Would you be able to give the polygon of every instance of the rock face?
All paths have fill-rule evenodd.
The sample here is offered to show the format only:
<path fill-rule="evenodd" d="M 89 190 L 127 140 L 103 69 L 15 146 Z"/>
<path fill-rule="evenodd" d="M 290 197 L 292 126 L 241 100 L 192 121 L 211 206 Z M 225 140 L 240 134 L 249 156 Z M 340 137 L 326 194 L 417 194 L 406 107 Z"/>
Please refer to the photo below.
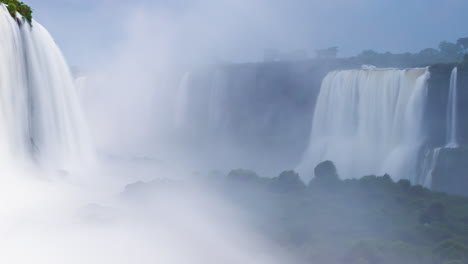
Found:
<path fill-rule="evenodd" d="M 468 149 L 464 148 L 446 148 L 441 150 L 432 175 L 433 178 L 432 183 L 432 189 L 438 191 L 459 195 L 468 196 Z"/>
<path fill-rule="evenodd" d="M 316 101 L 323 78 L 329 71 L 347 69 L 357 69 L 362 67 L 351 60 L 336 59 L 338 60 L 312 60 L 219 65 L 192 72 L 187 87 L 190 103 L 184 106 L 186 127 L 193 128 L 187 141 L 199 143 L 206 141 L 216 145 L 227 142 L 241 149 L 241 154 L 237 153 L 231 157 L 261 157 L 250 164 L 245 159 L 237 162 L 256 169 L 270 174 L 282 169 L 296 167 L 308 144 Z M 449 92 L 450 75 L 454 67 L 458 66 L 458 141 L 462 147 L 468 145 L 468 122 L 463 122 L 463 117 L 468 115 L 468 98 L 468 65 L 451 63 L 453 64 L 437 64 L 429 67 L 431 76 L 428 82 L 427 102 L 424 117 L 425 144 L 424 149 L 429 150 L 446 146 L 447 105 Z M 438 170 L 433 173 L 433 188 L 452 193 L 463 194 L 460 185 L 465 182 L 464 175 L 468 178 L 468 171 L 463 162 L 465 150 L 445 150 L 437 163 Z M 406 67 L 407 65 L 378 65 L 388 67 Z M 310 177 L 313 175 L 300 175 L 304 177 Z M 342 171 L 343 177 L 348 172 Z"/>
<path fill-rule="evenodd" d="M 431 75 L 428 84 L 428 94 L 425 117 L 425 121 L 428 138 L 428 145 L 434 147 L 440 147 L 446 145 L 446 133 L 447 105 L 449 93 L 449 85 L 451 72 L 456 65 L 458 68 L 458 102 L 457 109 L 458 117 L 462 118 L 468 114 L 468 104 L 464 103 L 468 101 L 468 65 L 464 64 L 438 64 L 430 67 L 429 69 Z M 463 122 L 462 120 L 458 120 L 458 140 L 461 145 L 468 145 L 468 122 Z"/>
<path fill-rule="evenodd" d="M 186 141 L 199 143 L 205 141 L 213 145 L 230 144 L 236 148 L 240 148 L 241 153 L 236 153 L 235 157 L 254 156 L 263 158 L 251 164 L 243 160 L 237 163 L 254 168 L 259 171 L 270 174 L 285 168 L 294 168 L 299 161 L 308 143 L 316 100 L 323 79 L 328 72 L 338 69 L 361 67 L 348 62 L 337 60 L 306 60 L 302 61 L 290 61 L 218 65 L 190 72 L 190 78 L 181 85 L 185 89 L 184 96 L 191 99 L 179 101 L 187 101 L 182 108 L 180 128 L 188 127 L 191 132 L 187 137 Z"/>
<path fill-rule="evenodd" d="M 425 117 L 425 121 L 427 134 L 427 148 L 433 148 L 442 147 L 435 163 L 434 169 L 432 173 L 432 184 L 431 188 L 438 191 L 461 195 L 468 196 L 468 188 L 464 187 L 468 185 L 468 150 L 466 147 L 468 144 L 468 122 L 463 122 L 463 117 L 468 116 L 468 104 L 464 103 L 468 101 L 468 65 L 464 64 L 438 64 L 430 67 L 431 76 L 429 80 L 428 95 Z M 451 72 L 456 65 L 458 68 L 458 83 L 457 87 L 458 93 L 457 103 L 458 129 L 457 134 L 458 138 L 459 148 L 443 148 L 447 142 L 446 128 L 447 116 L 447 107 L 449 92 L 449 85 Z"/>

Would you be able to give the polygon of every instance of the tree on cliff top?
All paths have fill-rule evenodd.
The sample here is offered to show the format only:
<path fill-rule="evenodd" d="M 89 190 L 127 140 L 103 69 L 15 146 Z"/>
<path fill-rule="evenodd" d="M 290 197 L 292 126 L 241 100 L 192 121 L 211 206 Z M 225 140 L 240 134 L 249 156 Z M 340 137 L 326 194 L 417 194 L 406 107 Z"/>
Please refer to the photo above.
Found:
<path fill-rule="evenodd" d="M 24 19 L 28 21 L 31 25 L 32 21 L 32 11 L 31 7 L 22 2 L 21 2 L 17 0 L 0 0 L 0 3 L 7 5 L 7 8 L 11 16 L 15 18 L 17 12 L 22 15 Z"/>

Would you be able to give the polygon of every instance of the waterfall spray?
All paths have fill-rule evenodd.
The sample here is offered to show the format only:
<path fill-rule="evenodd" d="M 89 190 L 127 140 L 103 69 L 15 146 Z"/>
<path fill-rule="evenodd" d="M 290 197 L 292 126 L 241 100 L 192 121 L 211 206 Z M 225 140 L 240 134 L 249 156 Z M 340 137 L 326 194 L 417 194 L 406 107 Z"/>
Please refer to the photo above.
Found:
<path fill-rule="evenodd" d="M 427 90 L 427 81 L 429 77 L 429 72 L 427 68 L 402 70 L 396 69 L 370 69 L 337 71 L 329 73 L 323 80 L 315 111 L 309 145 L 298 169 L 307 176 L 320 161 L 330 160 L 336 163 L 338 169 L 343 177 L 359 177 L 367 175 L 388 173 L 397 179 L 402 178 L 414 179 L 416 172 L 416 168 L 418 152 L 423 142 L 422 122 Z"/>
<path fill-rule="evenodd" d="M 454 148 L 458 147 L 457 136 L 457 74 L 458 70 L 456 66 L 452 71 L 450 79 L 449 94 L 447 109 L 447 130 L 446 128 L 447 136 L 447 142 L 446 147 L 450 148 Z"/>
<path fill-rule="evenodd" d="M 34 20 L 30 24 L 22 20 L 18 14 L 18 19 L 12 18 L 5 5 L 1 4 L 0 9 L 0 60 L 0 157 L 3 161 L 7 160 L 13 163 L 17 161 L 34 160 L 44 167 L 54 169 L 69 169 L 89 160 L 94 156 L 84 117 L 81 110 L 77 93 L 70 71 L 60 51 L 52 38 L 45 28 Z"/>

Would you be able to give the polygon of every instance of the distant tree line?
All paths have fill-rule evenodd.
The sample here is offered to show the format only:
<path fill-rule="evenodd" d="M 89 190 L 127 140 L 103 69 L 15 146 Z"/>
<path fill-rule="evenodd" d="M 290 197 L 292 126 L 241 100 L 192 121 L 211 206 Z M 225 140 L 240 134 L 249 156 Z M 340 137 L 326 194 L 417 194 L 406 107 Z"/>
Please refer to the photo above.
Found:
<path fill-rule="evenodd" d="M 373 50 L 365 50 L 356 56 L 349 58 L 352 60 L 365 64 L 370 64 L 378 66 L 394 65 L 409 66 L 423 66 L 440 63 L 460 62 L 464 60 L 464 57 L 468 49 L 468 37 L 463 38 L 459 38 L 456 43 L 446 41 L 442 41 L 437 48 L 426 48 L 417 53 L 412 53 L 408 52 L 404 53 L 392 53 L 390 52 L 380 53 Z"/>
<path fill-rule="evenodd" d="M 445 63 L 460 62 L 464 61 L 468 62 L 468 37 L 458 38 L 456 43 L 445 41 L 440 42 L 437 48 L 426 48 L 416 53 L 405 52 L 405 53 L 378 52 L 371 49 L 364 50 L 357 55 L 347 58 L 340 58 L 358 64 L 370 64 L 383 67 L 394 66 L 406 67 L 417 66 L 425 66 L 440 63 Z M 306 51 L 302 50 L 298 50 L 291 52 L 282 53 L 273 49 L 267 49 L 264 54 L 264 62 L 279 61 L 296 61 L 309 59 Z M 316 50 L 316 55 L 315 59 L 322 60 L 330 60 L 337 59 L 339 48 L 335 46 Z"/>

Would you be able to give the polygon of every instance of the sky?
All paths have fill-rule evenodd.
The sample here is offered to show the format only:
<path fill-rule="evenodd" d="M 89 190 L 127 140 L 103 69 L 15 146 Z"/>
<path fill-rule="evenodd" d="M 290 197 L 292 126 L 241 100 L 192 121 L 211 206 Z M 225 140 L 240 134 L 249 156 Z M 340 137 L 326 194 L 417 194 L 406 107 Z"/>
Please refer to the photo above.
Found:
<path fill-rule="evenodd" d="M 142 23 L 148 30 L 143 33 L 150 37 L 156 35 L 155 41 L 167 41 L 167 45 L 174 46 L 181 56 L 202 56 L 224 61 L 243 62 L 262 60 L 264 49 L 273 48 L 282 51 L 307 50 L 310 56 L 314 56 L 314 50 L 338 45 L 340 51 L 338 56 L 347 56 L 356 54 L 365 49 L 395 52 L 415 52 L 428 47 L 436 47 L 441 40 L 455 41 L 460 37 L 468 36 L 468 27 L 464 26 L 468 12 L 468 1 L 464 0 L 275 0 L 134 0 L 26 0 L 34 9 L 33 16 L 50 31 L 71 65 L 82 67 L 88 67 L 107 59 L 117 52 L 120 46 L 135 34 L 129 31 L 135 30 L 135 23 Z"/>

